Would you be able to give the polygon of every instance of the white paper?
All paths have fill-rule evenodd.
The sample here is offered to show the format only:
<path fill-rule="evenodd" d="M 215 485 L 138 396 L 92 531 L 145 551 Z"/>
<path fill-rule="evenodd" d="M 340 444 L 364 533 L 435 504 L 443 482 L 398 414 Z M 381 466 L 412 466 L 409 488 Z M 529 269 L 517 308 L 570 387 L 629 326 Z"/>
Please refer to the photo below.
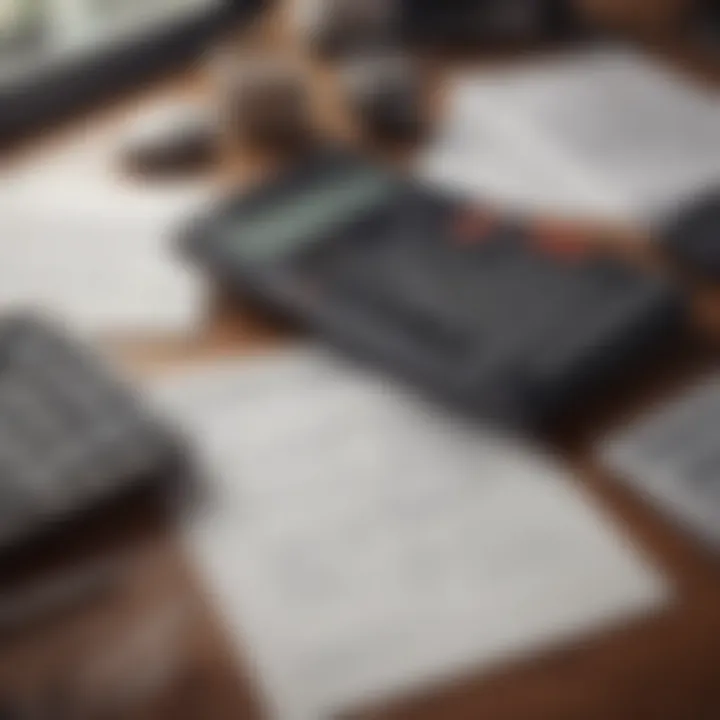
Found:
<path fill-rule="evenodd" d="M 720 179 L 720 96 L 716 91 L 699 85 L 644 55 L 618 47 L 569 53 L 554 59 L 491 72 L 459 75 L 451 89 L 448 117 L 436 142 L 420 160 L 420 170 L 426 177 L 517 206 L 636 222 L 651 222 L 673 210 L 675 205 Z"/>
<path fill-rule="evenodd" d="M 716 372 L 671 400 L 602 441 L 598 449 L 600 455 L 611 470 L 661 510 L 704 539 L 714 548 L 720 548 L 720 484 L 717 477 L 712 477 L 712 462 L 717 469 L 719 427 L 716 422 L 720 411 L 720 375 Z M 712 439 L 708 433 L 714 433 L 715 442 L 711 445 L 708 441 Z M 704 464 L 706 469 L 698 474 Z"/>
<path fill-rule="evenodd" d="M 83 134 L 58 147 L 0 173 L 0 309 L 28 306 L 51 310 L 82 331 L 154 332 L 187 333 L 202 318 L 205 302 L 203 285 L 180 259 L 172 244 L 185 223 L 197 214 L 212 194 L 204 184 L 144 182 L 124 176 L 120 167 L 123 142 L 130 129 L 166 108 L 166 101 L 142 108 L 128 117 Z"/>
<path fill-rule="evenodd" d="M 665 585 L 549 459 L 518 443 L 447 416 L 410 395 L 310 348 L 270 357 L 202 367 L 166 380 L 154 390 L 158 401 L 197 441 L 211 492 L 210 505 L 189 532 L 188 542 L 239 650 L 256 670 L 273 718 L 318 720 L 347 709 L 533 651 L 658 606 L 667 597 Z"/>

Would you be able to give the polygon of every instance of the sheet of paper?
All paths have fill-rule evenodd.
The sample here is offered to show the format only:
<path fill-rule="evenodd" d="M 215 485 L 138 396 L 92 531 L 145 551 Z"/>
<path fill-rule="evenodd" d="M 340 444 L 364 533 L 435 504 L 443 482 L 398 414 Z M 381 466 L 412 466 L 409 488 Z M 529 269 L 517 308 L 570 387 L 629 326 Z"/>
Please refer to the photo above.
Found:
<path fill-rule="evenodd" d="M 717 477 L 720 469 L 718 438 L 720 434 L 717 418 L 720 414 L 720 374 L 716 371 L 677 396 L 662 403 L 648 414 L 640 416 L 626 427 L 613 433 L 598 444 L 598 454 L 621 481 L 625 482 L 658 508 L 706 541 L 715 549 L 720 549 L 720 484 Z"/>
<path fill-rule="evenodd" d="M 189 331 L 201 318 L 205 303 L 203 286 L 176 255 L 172 244 L 183 224 L 198 213 L 212 193 L 203 183 L 183 184 L 146 183 L 123 176 L 120 167 L 120 154 L 124 136 L 132 126 L 166 109 L 166 102 L 153 104 L 98 130 L 84 134 L 46 154 L 5 170 L 0 177 L 0 309 L 30 306 L 52 311 L 82 331 L 155 332 L 181 333 Z"/>
<path fill-rule="evenodd" d="M 159 405 L 172 415 L 196 440 L 210 491 L 209 504 L 188 531 L 188 542 L 232 637 L 255 669 L 272 717 L 284 720 L 318 720 L 370 702 L 529 653 L 658 607 L 669 594 L 663 581 L 550 460 L 527 447 L 451 417 L 404 391 L 307 347 L 279 355 L 201 367 L 164 380 L 152 389 Z"/>
<path fill-rule="evenodd" d="M 451 90 L 446 120 L 436 139 L 419 158 L 418 168 L 422 177 L 442 186 L 469 196 L 481 195 L 508 207 L 536 211 L 562 211 L 567 208 L 594 215 L 603 215 L 614 210 L 602 191 L 586 180 L 578 182 L 577 172 L 540 136 L 525 125 L 523 118 L 516 117 L 499 103 L 486 101 L 484 87 L 478 87 L 482 81 L 473 76 L 459 78 Z"/>
<path fill-rule="evenodd" d="M 674 209 L 674 205 L 720 179 L 720 93 L 701 86 L 642 54 L 620 47 L 571 52 L 554 59 L 490 72 L 458 76 L 451 91 L 449 116 L 436 144 L 419 164 L 425 175 L 445 183 L 455 178 L 469 189 L 521 206 L 634 221 L 652 221 Z"/>

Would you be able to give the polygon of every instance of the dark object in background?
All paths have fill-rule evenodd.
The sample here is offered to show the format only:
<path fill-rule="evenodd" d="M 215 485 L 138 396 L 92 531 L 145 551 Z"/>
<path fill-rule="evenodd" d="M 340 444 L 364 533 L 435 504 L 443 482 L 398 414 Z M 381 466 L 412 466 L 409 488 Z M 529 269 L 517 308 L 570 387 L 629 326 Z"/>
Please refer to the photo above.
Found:
<path fill-rule="evenodd" d="M 91 42 L 86 52 L 75 50 L 48 63 L 38 63 L 11 80 L 0 78 L 0 148 L 16 138 L 47 126 L 75 112 L 89 107 L 105 98 L 112 97 L 189 61 L 203 51 L 210 39 L 228 32 L 228 27 L 251 18 L 264 4 L 265 0 L 224 0 L 219 3 L 210 3 L 205 11 L 188 17 L 182 16 L 175 22 L 151 23 L 146 30 L 140 30 L 129 36 L 106 42 Z"/>
<path fill-rule="evenodd" d="M 44 321 L 31 316 L 12 315 L 0 321 L 0 549 L 3 557 L 87 514 L 144 490 L 160 491 L 169 500 L 190 478 L 190 467 L 179 438 L 142 406 L 142 402 L 107 370 L 93 353 Z"/>
<path fill-rule="evenodd" d="M 687 205 L 676 215 L 663 233 L 665 245 L 672 257 L 691 272 L 706 278 L 720 281 L 720 187 Z"/>
<path fill-rule="evenodd" d="M 441 0 L 400 0 L 400 22 L 401 34 L 412 43 L 446 46 L 458 45 L 469 46 L 561 40 L 581 34 L 585 30 L 571 0 Z"/>
<path fill-rule="evenodd" d="M 415 141 L 421 138 L 426 131 L 429 123 L 425 91 L 425 83 L 421 67 L 410 58 L 399 54 L 380 53 L 376 55 L 356 59 L 348 64 L 344 73 L 344 85 L 349 105 L 365 137 L 380 142 Z"/>
<path fill-rule="evenodd" d="M 226 78 L 220 82 L 225 86 L 223 114 L 224 130 L 231 142 L 243 148 L 274 156 L 289 157 L 304 152 L 318 140 L 309 88 L 300 70 L 294 67 L 290 59 L 259 56 L 239 60 L 226 70 Z"/>
<path fill-rule="evenodd" d="M 691 14 L 692 18 L 691 22 L 693 39 L 698 42 L 704 48 L 715 54 L 720 54 L 720 3 L 716 0 L 697 0 L 694 4 Z"/>
<path fill-rule="evenodd" d="M 582 406 L 594 393 L 607 392 L 609 379 L 637 364 L 675 335 L 684 313 L 680 299 L 663 281 L 589 249 L 583 239 L 554 236 L 473 208 L 355 158 L 327 153 L 317 157 L 247 195 L 229 201 L 190 230 L 184 241 L 185 252 L 219 281 L 303 323 L 340 348 L 388 368 L 460 408 L 521 427 L 545 427 Z"/>
<path fill-rule="evenodd" d="M 353 55 L 384 47 L 396 39 L 398 28 L 397 22 L 399 5 L 397 0 L 316 0 L 309 10 L 313 11 L 306 17 L 299 19 L 301 31 L 308 46 L 320 56 L 331 58 Z M 302 0 L 298 2 L 298 12 L 302 12 Z"/>
<path fill-rule="evenodd" d="M 126 138 L 123 150 L 123 166 L 129 173 L 149 179 L 179 176 L 206 171 L 212 166 L 218 152 L 220 131 L 217 120 L 213 118 L 211 112 L 202 112 L 199 108 L 179 106 L 172 109 L 146 127 L 134 128 L 130 137 Z"/>

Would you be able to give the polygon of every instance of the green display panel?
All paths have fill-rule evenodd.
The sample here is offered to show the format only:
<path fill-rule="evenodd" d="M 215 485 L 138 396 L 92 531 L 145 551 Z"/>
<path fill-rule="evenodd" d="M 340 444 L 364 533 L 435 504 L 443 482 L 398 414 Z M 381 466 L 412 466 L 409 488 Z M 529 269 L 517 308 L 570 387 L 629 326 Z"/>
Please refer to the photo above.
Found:
<path fill-rule="evenodd" d="M 398 182 L 390 176 L 376 171 L 364 170 L 328 178 L 299 189 L 272 203 L 245 214 L 229 227 L 223 238 L 226 249 L 246 261 L 269 261 L 300 249 L 326 237 L 334 231 L 373 211 L 380 209 L 387 204 L 398 191 Z"/>

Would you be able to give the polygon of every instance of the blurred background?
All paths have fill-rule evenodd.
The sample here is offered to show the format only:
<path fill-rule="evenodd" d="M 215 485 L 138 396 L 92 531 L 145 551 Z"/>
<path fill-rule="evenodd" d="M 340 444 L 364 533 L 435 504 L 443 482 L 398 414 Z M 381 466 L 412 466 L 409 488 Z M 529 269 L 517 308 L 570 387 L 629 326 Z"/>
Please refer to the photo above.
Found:
<path fill-rule="evenodd" d="M 534 720 L 709 720 L 720 717 L 720 384 L 717 379 L 720 323 L 720 3 L 709 0 L 0 0 L 0 720 L 173 720 L 375 718 Z"/>

